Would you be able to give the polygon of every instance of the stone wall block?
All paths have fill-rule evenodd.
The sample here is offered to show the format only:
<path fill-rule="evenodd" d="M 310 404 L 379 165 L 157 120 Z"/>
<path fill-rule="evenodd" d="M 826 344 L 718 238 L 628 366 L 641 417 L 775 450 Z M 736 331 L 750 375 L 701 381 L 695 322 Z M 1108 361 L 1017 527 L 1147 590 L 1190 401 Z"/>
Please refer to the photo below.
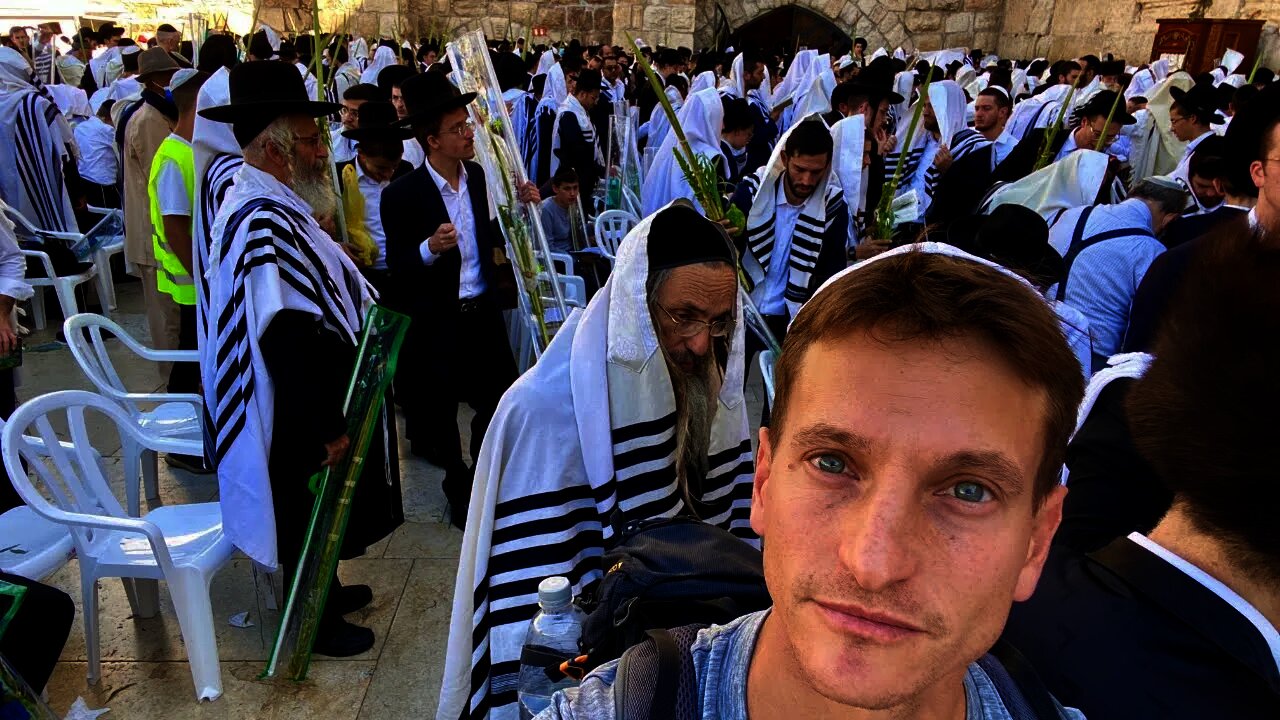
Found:
<path fill-rule="evenodd" d="M 942 30 L 944 15 L 940 12 L 929 11 L 923 12 L 909 13 L 906 17 L 906 25 L 909 31 L 913 33 L 922 32 L 936 32 Z"/>
<path fill-rule="evenodd" d="M 986 12 L 975 13 L 974 20 L 974 29 L 979 31 L 984 30 L 988 30 L 999 31 L 1000 16 L 996 13 Z"/>
<path fill-rule="evenodd" d="M 669 30 L 674 33 L 692 33 L 696 25 L 695 19 L 696 15 L 696 9 L 692 6 L 671 7 L 668 21 L 669 23 Z"/>
<path fill-rule="evenodd" d="M 973 22 L 973 18 L 972 14 L 960 12 L 962 13 L 946 14 L 944 28 L 948 33 L 972 31 Z"/>

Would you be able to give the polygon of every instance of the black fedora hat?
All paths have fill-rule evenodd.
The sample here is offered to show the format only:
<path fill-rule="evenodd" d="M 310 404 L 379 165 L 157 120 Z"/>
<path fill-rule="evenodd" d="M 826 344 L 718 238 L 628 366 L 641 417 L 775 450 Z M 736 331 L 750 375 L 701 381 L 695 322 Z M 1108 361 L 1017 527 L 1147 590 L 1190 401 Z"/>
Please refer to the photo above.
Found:
<path fill-rule="evenodd" d="M 1224 118 L 1217 112 L 1218 99 L 1216 91 L 1212 85 L 1195 85 L 1188 92 L 1176 87 L 1170 87 L 1170 93 L 1176 103 L 1186 108 L 1199 119 L 1207 120 L 1209 124 L 1224 122 Z"/>
<path fill-rule="evenodd" d="M 1098 116 L 1111 117 L 1111 122 L 1123 125 L 1133 125 L 1137 119 L 1127 112 L 1126 104 L 1122 102 L 1116 104 L 1117 94 L 1114 90 L 1102 90 L 1097 92 L 1080 108 L 1075 113 L 1076 117 L 1085 118 Z M 1114 114 L 1111 113 L 1114 106 Z"/>
<path fill-rule="evenodd" d="M 395 126 L 399 116 L 391 102 L 375 101 L 367 101 L 357 108 L 358 127 L 354 129 L 347 129 L 342 132 L 344 136 L 357 142 L 372 140 L 404 141 L 415 136 L 412 128 Z"/>
<path fill-rule="evenodd" d="M 401 95 L 407 111 L 407 116 L 395 124 L 401 127 L 413 127 L 422 125 L 448 111 L 465 107 L 476 98 L 476 93 L 461 93 L 449 80 L 445 74 L 433 71 L 422 72 L 404 81 L 401 86 Z"/>
<path fill-rule="evenodd" d="M 230 72 L 228 80 L 230 104 L 207 108 L 199 111 L 199 115 L 209 120 L 237 125 L 235 134 L 242 147 L 246 145 L 273 121 L 282 116 L 295 114 L 320 117 L 336 113 L 340 104 L 312 100 L 308 97 L 303 78 L 293 64 L 276 61 L 252 61 L 237 65 Z"/>
<path fill-rule="evenodd" d="M 1013 204 L 1004 204 L 996 207 L 982 222 L 974 238 L 974 249 L 977 254 L 1013 270 L 1029 275 L 1034 282 L 1046 287 L 1059 281 L 1064 268 L 1064 260 L 1049 242 L 1049 226 L 1038 213 L 1024 206 Z"/>

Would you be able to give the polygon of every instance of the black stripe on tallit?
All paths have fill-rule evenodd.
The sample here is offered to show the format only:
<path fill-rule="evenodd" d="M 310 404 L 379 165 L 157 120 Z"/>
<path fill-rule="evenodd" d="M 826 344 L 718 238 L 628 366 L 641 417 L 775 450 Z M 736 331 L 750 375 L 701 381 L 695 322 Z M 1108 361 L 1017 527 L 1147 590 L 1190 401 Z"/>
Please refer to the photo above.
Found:
<path fill-rule="evenodd" d="M 630 442 L 648 436 L 652 436 L 675 426 L 677 414 L 674 410 L 667 415 L 653 420 L 639 422 L 619 428 L 611 429 L 611 441 L 615 447 L 621 444 Z"/>
<path fill-rule="evenodd" d="M 33 93 L 19 103 L 16 127 L 17 156 L 19 177 L 23 184 L 29 201 L 36 214 L 37 227 L 43 230 L 66 231 L 64 221 L 58 218 L 55 208 L 55 190 L 60 191 L 60 185 L 56 186 L 49 174 L 57 175 L 57 165 L 61 159 L 52 156 L 52 147 L 42 147 L 45 137 L 40 127 L 36 107 L 41 98 Z M 45 123 L 47 131 L 53 132 Z"/>

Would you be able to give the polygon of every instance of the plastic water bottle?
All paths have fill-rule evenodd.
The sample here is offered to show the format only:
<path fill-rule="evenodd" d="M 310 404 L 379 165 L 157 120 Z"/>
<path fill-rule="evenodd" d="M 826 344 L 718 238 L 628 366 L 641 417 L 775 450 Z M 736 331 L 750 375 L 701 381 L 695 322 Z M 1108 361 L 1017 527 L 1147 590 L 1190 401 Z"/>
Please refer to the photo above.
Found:
<path fill-rule="evenodd" d="M 542 580 L 538 588 L 540 610 L 533 619 L 523 646 L 560 656 L 567 660 L 579 655 L 578 643 L 586 616 L 572 601 L 572 589 L 568 580 L 560 575 Z M 577 681 L 567 677 L 553 681 L 542 667 L 522 664 L 519 671 L 518 696 L 521 720 L 530 720 L 550 705 L 554 692 L 577 685 Z"/>

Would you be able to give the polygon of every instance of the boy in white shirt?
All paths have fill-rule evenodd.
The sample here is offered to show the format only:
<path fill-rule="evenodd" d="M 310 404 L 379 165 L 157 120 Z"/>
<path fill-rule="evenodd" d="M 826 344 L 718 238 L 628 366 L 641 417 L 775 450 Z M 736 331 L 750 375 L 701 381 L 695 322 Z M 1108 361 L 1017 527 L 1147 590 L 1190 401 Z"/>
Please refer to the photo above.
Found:
<path fill-rule="evenodd" d="M 117 183 L 119 168 L 119 157 L 114 140 L 114 129 L 111 119 L 111 110 L 115 102 L 102 96 L 90 104 L 95 116 L 75 126 L 73 134 L 81 156 L 78 169 L 84 184 L 84 191 L 89 205 L 107 208 L 121 208 L 121 200 Z"/>

